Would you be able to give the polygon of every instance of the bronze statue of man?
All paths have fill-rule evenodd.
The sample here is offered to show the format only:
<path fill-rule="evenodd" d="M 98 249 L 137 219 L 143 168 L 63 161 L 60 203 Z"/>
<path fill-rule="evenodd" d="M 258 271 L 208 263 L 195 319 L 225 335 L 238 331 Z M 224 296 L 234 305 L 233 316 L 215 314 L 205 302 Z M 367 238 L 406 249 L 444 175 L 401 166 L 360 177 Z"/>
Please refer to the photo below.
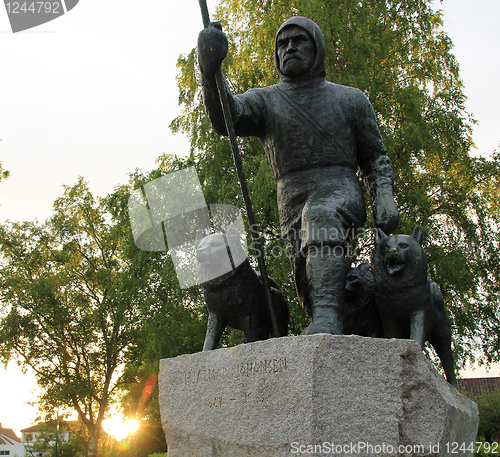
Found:
<path fill-rule="evenodd" d="M 281 229 L 291 261 L 299 298 L 313 320 L 303 334 L 329 333 L 342 334 L 342 315 L 346 277 L 345 256 L 349 243 L 366 221 L 366 212 L 363 191 L 358 175 L 359 171 L 371 196 L 375 224 L 386 233 L 392 233 L 399 223 L 399 214 L 394 201 L 392 168 L 377 125 L 374 111 L 368 99 L 360 90 L 326 81 L 325 59 L 326 49 L 324 36 L 316 23 L 304 17 L 292 17 L 281 26 L 276 37 L 275 64 L 281 80 L 278 84 L 268 87 L 252 89 L 243 94 L 233 96 L 227 86 L 223 89 L 227 92 L 236 132 L 240 136 L 256 136 L 260 139 L 268 158 L 277 183 Z M 199 34 L 198 46 L 202 88 L 207 114 L 216 132 L 223 135 L 227 134 L 214 75 L 227 53 L 227 40 L 218 23 L 213 24 Z"/>

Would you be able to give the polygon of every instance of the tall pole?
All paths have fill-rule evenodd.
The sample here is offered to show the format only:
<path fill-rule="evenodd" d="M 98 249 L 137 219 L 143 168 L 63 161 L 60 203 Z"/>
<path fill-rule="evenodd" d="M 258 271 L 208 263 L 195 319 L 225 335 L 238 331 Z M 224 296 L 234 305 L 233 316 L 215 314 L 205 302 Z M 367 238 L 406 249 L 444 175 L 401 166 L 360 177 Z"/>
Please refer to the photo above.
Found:
<path fill-rule="evenodd" d="M 216 83 L 221 103 L 234 161 L 242 193 L 250 226 L 253 247 L 257 255 L 258 264 L 262 279 L 266 296 L 266 301 L 271 319 L 273 331 L 275 337 L 279 336 L 276 314 L 274 305 L 272 301 L 270 286 L 262 249 L 260 235 L 256 223 L 252 205 L 249 194 L 244 173 L 235 130 L 225 87 L 222 69 L 218 69 L 215 75 Z M 199 0 L 204 28 L 210 27 L 210 18 L 207 6 L 206 0 Z"/>

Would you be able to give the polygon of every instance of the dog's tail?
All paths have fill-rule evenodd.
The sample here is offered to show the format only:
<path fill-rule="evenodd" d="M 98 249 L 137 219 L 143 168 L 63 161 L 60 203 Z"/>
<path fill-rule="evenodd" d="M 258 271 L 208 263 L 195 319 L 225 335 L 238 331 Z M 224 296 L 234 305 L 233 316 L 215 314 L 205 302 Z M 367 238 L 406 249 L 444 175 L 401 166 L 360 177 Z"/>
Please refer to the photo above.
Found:
<path fill-rule="evenodd" d="M 444 299 L 439 287 L 430 277 L 428 279 L 430 287 L 430 291 L 432 299 L 433 304 L 439 311 L 447 313 L 446 312 L 446 308 L 444 304 Z"/>

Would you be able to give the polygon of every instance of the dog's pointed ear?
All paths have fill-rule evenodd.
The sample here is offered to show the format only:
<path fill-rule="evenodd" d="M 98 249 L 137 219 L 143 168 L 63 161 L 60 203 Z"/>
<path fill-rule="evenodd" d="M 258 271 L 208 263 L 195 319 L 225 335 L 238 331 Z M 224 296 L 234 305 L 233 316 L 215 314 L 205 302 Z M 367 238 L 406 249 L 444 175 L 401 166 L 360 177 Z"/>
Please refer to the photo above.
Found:
<path fill-rule="evenodd" d="M 413 231 L 411 237 L 417 241 L 420 245 L 422 245 L 423 239 L 423 233 L 422 229 L 420 225 L 416 225 L 416 226 Z"/>
<path fill-rule="evenodd" d="M 375 232 L 375 240 L 376 244 L 378 244 L 384 239 L 388 237 L 383 231 L 382 229 L 378 228 Z"/>
<path fill-rule="evenodd" d="M 360 269 L 364 272 L 370 271 L 369 270 L 371 266 L 370 262 L 364 262 L 364 263 L 360 265 Z"/>

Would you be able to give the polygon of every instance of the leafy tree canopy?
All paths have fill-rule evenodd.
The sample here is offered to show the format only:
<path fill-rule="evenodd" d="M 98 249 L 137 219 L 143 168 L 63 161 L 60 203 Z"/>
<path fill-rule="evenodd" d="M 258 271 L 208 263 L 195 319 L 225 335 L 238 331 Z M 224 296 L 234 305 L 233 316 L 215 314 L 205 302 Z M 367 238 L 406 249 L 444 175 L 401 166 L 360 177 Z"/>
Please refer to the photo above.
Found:
<path fill-rule="evenodd" d="M 53 215 L 46 223 L 28 222 L 8 223 L 0 227 L 0 355 L 5 363 L 14 358 L 34 370 L 41 393 L 39 407 L 49 415 L 58 407 L 77 412 L 80 420 L 89 430 L 89 456 L 95 456 L 102 424 L 117 388 L 117 369 L 130 359 L 128 351 L 138 334 L 143 314 L 139 311 L 142 305 L 141 286 L 134 276 L 129 274 L 128 261 L 123 254 L 123 233 L 128 229 L 111 221 L 107 200 L 94 198 L 81 178 L 75 186 L 65 188 L 64 195 L 55 202 Z"/>

